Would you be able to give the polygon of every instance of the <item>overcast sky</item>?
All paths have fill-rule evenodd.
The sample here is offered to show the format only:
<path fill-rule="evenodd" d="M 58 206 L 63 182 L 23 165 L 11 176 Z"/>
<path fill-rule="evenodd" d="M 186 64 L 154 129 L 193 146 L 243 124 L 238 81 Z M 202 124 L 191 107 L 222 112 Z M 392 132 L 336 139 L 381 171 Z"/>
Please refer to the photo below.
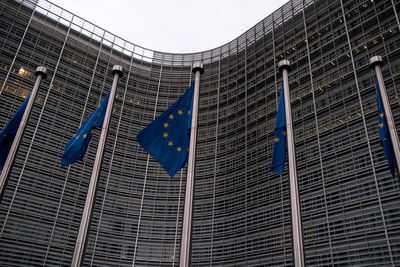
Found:
<path fill-rule="evenodd" d="M 202 51 L 218 47 L 234 39 L 283 5 L 288 0 L 203 0 L 199 1 L 187 0 L 81 0 L 49 0 L 52 2 L 112 33 L 142 47 L 163 52 L 176 52 L 181 53 Z"/>

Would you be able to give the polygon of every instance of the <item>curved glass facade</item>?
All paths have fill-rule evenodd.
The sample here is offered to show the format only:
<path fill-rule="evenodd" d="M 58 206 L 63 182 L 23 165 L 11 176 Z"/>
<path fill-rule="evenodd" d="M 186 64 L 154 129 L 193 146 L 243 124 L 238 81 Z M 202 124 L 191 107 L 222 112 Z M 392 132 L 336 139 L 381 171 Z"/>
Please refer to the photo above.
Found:
<path fill-rule="evenodd" d="M 0 262 L 2 266 L 70 266 L 100 133 L 96 131 L 83 160 L 66 168 L 61 166 L 60 159 L 68 140 L 111 88 L 113 65 L 123 65 L 125 72 L 118 85 L 84 258 L 83 266 L 178 266 L 186 179 L 186 167 L 172 178 L 137 144 L 136 134 L 182 95 L 194 79 L 191 68 L 195 61 L 203 61 L 205 73 L 201 76 L 191 255 L 191 266 L 293 266 L 289 183 L 287 169 L 280 178 L 269 170 L 272 151 L 275 118 L 282 78 L 277 69 L 278 60 L 289 59 L 292 65 L 289 77 L 306 266 L 343 266 L 400 265 L 400 199 L 399 176 L 392 177 L 379 142 L 375 79 L 367 61 L 371 56 L 380 55 L 384 58 L 383 74 L 396 126 L 400 130 L 400 29 L 398 13 L 399 1 L 345 0 L 292 0 L 237 38 L 223 46 L 199 53 L 175 54 L 152 51 L 130 43 L 47 1 L 4 0 L 0 4 L 0 127 L 6 123 L 33 87 L 36 67 L 42 65 L 48 68 L 48 77 L 43 81 L 0 204 Z"/>

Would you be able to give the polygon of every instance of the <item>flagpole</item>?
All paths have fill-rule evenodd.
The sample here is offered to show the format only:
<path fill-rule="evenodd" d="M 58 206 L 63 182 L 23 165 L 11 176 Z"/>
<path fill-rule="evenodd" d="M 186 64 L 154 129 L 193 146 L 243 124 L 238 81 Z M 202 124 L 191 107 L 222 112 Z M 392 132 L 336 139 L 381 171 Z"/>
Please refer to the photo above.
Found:
<path fill-rule="evenodd" d="M 41 81 L 47 77 L 47 69 L 42 66 L 38 66 L 35 72 L 36 77 L 37 77 L 28 102 L 23 115 L 18 129 L 11 147 L 9 152 L 7 158 L 0 176 L 0 198 L 2 197 L 6 184 L 8 178 L 15 159 L 16 154 L 30 115 L 34 102 L 36 98 Z"/>
<path fill-rule="evenodd" d="M 186 184 L 185 199 L 183 219 L 182 232 L 180 254 L 180 267 L 188 267 L 190 264 L 190 251 L 191 241 L 192 219 L 192 213 L 193 199 L 194 187 L 195 165 L 196 148 L 197 130 L 198 111 L 199 93 L 200 75 L 204 73 L 203 63 L 199 62 L 195 62 L 193 65 L 192 72 L 195 73 L 195 84 L 193 101 L 192 120 L 191 125 L 190 142 Z"/>
<path fill-rule="evenodd" d="M 384 82 L 381 68 L 384 64 L 383 60 L 381 56 L 374 56 L 370 58 L 369 62 L 372 69 L 375 69 L 381 97 L 389 130 L 390 135 L 396 160 L 397 168 L 398 172 L 400 169 L 400 149 L 399 140 L 396 129 L 387 94 Z"/>
<path fill-rule="evenodd" d="M 287 133 L 288 155 L 289 170 L 290 188 L 291 211 L 292 229 L 293 247 L 294 261 L 294 266 L 299 267 L 304 267 L 305 265 L 304 261 L 303 240 L 301 220 L 300 209 L 300 202 L 299 197 L 297 177 L 296 162 L 294 144 L 294 139 L 292 122 L 291 113 L 291 106 L 289 88 L 288 76 L 288 72 L 290 69 L 290 64 L 289 60 L 281 60 L 278 64 L 279 71 L 282 71 L 284 92 L 285 105 L 286 127 Z"/>
<path fill-rule="evenodd" d="M 108 130 L 112 112 L 113 104 L 116 92 L 118 82 L 119 78 L 123 76 L 123 67 L 119 65 L 115 65 L 113 68 L 112 73 L 114 77 L 109 99 L 100 136 L 96 155 L 90 182 L 83 212 L 80 226 L 78 236 L 76 242 L 74 253 L 72 261 L 71 266 L 76 267 L 82 266 L 84 253 L 87 240 L 88 233 L 94 202 L 97 185 L 98 180 L 100 172 Z"/>

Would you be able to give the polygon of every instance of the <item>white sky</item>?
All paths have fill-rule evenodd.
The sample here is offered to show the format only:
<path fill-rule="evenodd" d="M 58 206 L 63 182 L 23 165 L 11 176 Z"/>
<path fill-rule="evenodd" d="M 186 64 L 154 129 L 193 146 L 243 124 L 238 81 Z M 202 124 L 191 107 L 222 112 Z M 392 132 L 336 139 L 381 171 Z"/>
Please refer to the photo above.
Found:
<path fill-rule="evenodd" d="M 50 0 L 50 1 L 71 12 L 120 37 L 145 48 L 163 52 L 173 52 L 182 53 L 203 51 L 215 48 L 231 41 L 266 17 L 289 0 L 165 0 Z"/>

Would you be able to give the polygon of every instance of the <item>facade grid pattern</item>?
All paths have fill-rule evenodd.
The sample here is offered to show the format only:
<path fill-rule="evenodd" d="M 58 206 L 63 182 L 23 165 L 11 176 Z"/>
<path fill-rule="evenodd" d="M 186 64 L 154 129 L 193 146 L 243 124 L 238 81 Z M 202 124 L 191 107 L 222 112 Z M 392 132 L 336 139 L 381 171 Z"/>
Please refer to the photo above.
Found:
<path fill-rule="evenodd" d="M 280 177 L 269 171 L 273 142 L 275 118 L 282 78 L 277 69 L 278 60 L 289 59 L 292 65 L 289 77 L 306 266 L 400 266 L 400 177 L 392 177 L 379 142 L 375 79 L 368 63 L 370 56 L 379 55 L 384 58 L 383 75 L 396 126 L 400 130 L 400 27 L 398 15 L 399 1 L 347 0 L 292 0 L 234 40 L 220 47 L 199 53 L 175 54 L 153 51 L 131 43 L 45 0 L 5 0 L 0 2 L 0 128 L 8 121 L 33 87 L 36 67 L 42 65 L 48 69 L 48 78 L 43 80 L 5 191 L 0 202 L 0 266 L 70 266 L 99 138 L 97 130 L 83 160 L 66 168 L 61 166 L 60 159 L 66 143 L 111 88 L 113 65 L 123 65 L 125 72 L 118 85 L 84 259 L 83 266 L 178 266 L 186 179 L 186 167 L 172 178 L 137 144 L 136 134 L 180 97 L 194 79 L 191 69 L 193 62 L 203 61 L 205 72 L 201 77 L 191 253 L 191 266 L 293 266 L 289 184 L 287 169 Z"/>

